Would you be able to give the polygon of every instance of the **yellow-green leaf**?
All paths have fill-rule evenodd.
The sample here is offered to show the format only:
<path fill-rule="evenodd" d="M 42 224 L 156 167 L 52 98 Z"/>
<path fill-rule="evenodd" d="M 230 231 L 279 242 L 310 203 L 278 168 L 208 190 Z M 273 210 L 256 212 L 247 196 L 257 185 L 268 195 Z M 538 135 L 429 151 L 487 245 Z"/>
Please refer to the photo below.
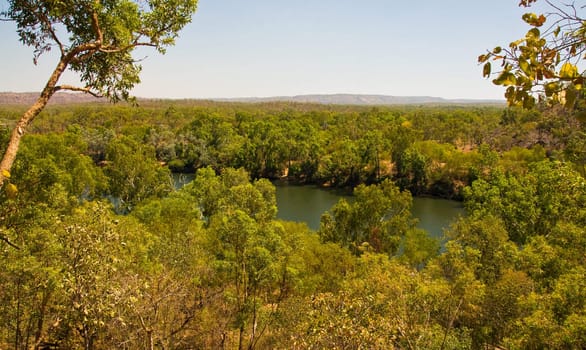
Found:
<path fill-rule="evenodd" d="M 515 75 L 510 72 L 506 71 L 503 71 L 497 78 L 492 81 L 496 85 L 502 85 L 507 86 L 516 85 L 517 80 L 516 79 Z"/>
<path fill-rule="evenodd" d="M 530 24 L 536 20 L 537 20 L 537 15 L 534 13 L 526 13 L 522 15 L 522 18 L 526 23 Z"/>
<path fill-rule="evenodd" d="M 535 105 L 535 99 L 533 96 L 529 95 L 523 97 L 523 107 L 526 109 L 530 109 L 534 107 Z"/>
<path fill-rule="evenodd" d="M 523 43 L 526 40 L 524 39 L 519 39 L 519 40 L 512 42 L 509 44 L 509 47 L 513 49 L 517 48 L 519 44 Z"/>
<path fill-rule="evenodd" d="M 491 73 L 491 66 L 490 62 L 488 62 L 484 65 L 483 70 L 483 77 L 489 77 Z"/>
<path fill-rule="evenodd" d="M 517 81 L 517 80 L 514 74 L 510 73 L 509 74 L 508 73 L 502 83 L 505 87 L 506 86 L 516 85 Z"/>
<path fill-rule="evenodd" d="M 10 183 L 6 185 L 6 193 L 8 197 L 8 198 L 13 199 L 15 198 L 18 192 L 17 186 L 11 183 Z"/>
<path fill-rule="evenodd" d="M 568 62 L 567 62 L 562 65 L 562 66 L 559 73 L 559 77 L 563 79 L 576 77 L 578 74 L 578 70 L 576 66 Z"/>
<path fill-rule="evenodd" d="M 533 26 L 538 27 L 542 26 L 546 21 L 546 17 L 542 14 L 538 16 L 534 13 L 527 13 L 522 16 L 523 20 L 527 23 Z"/>
<path fill-rule="evenodd" d="M 556 82 L 550 82 L 546 84 L 545 83 L 544 88 L 546 96 L 550 97 L 555 93 L 556 93 L 559 87 L 558 83 Z"/>
<path fill-rule="evenodd" d="M 510 106 L 516 99 L 516 91 L 514 87 L 512 86 L 511 86 L 507 88 L 505 92 L 505 96 Z"/>
<path fill-rule="evenodd" d="M 569 88 L 565 90 L 565 101 L 564 106 L 567 108 L 573 108 L 578 95 L 577 91 L 573 88 Z"/>
<path fill-rule="evenodd" d="M 526 76 L 532 77 L 532 74 L 529 63 L 525 60 L 523 59 L 519 59 L 519 66 L 520 68 Z"/>
<path fill-rule="evenodd" d="M 10 172 L 9 171 L 5 169 L 6 170 L 2 170 L 2 176 L 5 178 L 10 178 L 11 176 Z"/>
<path fill-rule="evenodd" d="M 526 37 L 529 39 L 537 39 L 540 37 L 540 33 L 539 29 L 535 28 L 531 28 L 527 33 Z"/>

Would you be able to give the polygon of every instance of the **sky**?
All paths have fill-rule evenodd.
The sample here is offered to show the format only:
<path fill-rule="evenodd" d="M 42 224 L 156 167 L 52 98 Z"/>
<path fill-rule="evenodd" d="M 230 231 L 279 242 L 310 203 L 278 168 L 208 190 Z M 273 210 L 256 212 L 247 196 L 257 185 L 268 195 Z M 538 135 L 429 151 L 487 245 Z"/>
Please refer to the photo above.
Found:
<path fill-rule="evenodd" d="M 140 50 L 135 58 L 144 58 L 140 84 L 132 91 L 135 96 L 153 98 L 219 98 L 289 96 L 308 94 L 374 94 L 398 96 L 431 96 L 452 99 L 503 99 L 504 90 L 482 77 L 482 67 L 477 64 L 477 56 L 498 45 L 505 46 L 510 42 L 522 37 L 529 28 L 520 18 L 527 10 L 518 7 L 518 0 L 422 0 L 416 1 L 368 0 L 199 0 L 198 9 L 191 22 L 181 33 L 174 46 L 162 55 L 153 50 Z M 13 22 L 0 22 L 0 91 L 23 92 L 40 91 L 57 62 L 57 56 L 50 54 L 41 57 L 37 67 L 33 63 L 33 49 L 20 44 Z M 77 83 L 75 76 L 67 74 L 60 83 Z M 0 2 L 0 11 L 8 8 L 5 0 Z"/>

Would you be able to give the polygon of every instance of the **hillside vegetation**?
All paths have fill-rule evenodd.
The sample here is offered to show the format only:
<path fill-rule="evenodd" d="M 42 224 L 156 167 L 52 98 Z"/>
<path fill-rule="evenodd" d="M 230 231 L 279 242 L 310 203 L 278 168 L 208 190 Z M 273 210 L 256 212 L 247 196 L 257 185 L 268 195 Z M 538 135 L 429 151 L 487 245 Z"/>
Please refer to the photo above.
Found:
<path fill-rule="evenodd" d="M 494 349 L 586 348 L 586 139 L 583 126 L 562 109 L 526 110 L 493 106 L 408 106 L 376 107 L 270 102 L 253 104 L 200 101 L 140 101 L 139 106 L 94 104 L 52 105 L 42 112 L 23 139 L 19 153 L 0 196 L 0 348 L 118 349 Z M 273 179 L 354 189 L 354 202 L 341 201 L 325 214 L 317 233 L 302 224 L 277 220 Z M 467 215 L 453 222 L 442 245 L 417 227 L 409 212 L 413 196 L 425 195 L 463 200 Z M 24 108 L 16 105 L 0 107 L 0 149 Z M 178 190 L 174 188 L 170 172 L 195 172 L 195 181 Z"/>

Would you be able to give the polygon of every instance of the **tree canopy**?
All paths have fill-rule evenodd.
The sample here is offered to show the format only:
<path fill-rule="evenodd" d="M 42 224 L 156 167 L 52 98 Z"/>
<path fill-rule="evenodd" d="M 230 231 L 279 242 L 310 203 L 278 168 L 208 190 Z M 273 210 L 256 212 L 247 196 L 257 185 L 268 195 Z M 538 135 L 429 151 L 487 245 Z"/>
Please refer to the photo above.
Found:
<path fill-rule="evenodd" d="M 133 50 L 142 46 L 152 47 L 163 54 L 167 47 L 173 44 L 180 30 L 190 22 L 197 5 L 197 0 L 102 1 L 96 0 L 75 1 L 71 0 L 49 1 L 23 0 L 10 0 L 8 9 L 0 13 L 1 20 L 15 21 L 19 38 L 22 43 L 34 49 L 33 60 L 36 64 L 41 55 L 54 49 L 59 50 L 59 60 L 35 104 L 23 115 L 14 128 L 0 166 L 0 187 L 9 173 L 18 149 L 20 139 L 27 127 L 46 105 L 53 94 L 62 90 L 90 93 L 95 96 L 104 96 L 114 102 L 130 99 L 130 91 L 140 80 L 139 75 L 141 68 L 139 61 L 132 56 Z M 58 85 L 59 80 L 64 71 L 69 69 L 77 74 L 84 86 Z"/>
<path fill-rule="evenodd" d="M 0 348 L 135 349 L 216 349 L 363 348 L 384 349 L 586 348 L 586 308 L 586 195 L 584 141 L 585 127 L 563 109 L 531 110 L 496 107 L 399 106 L 374 108 L 355 106 L 268 104 L 237 104 L 203 101 L 146 101 L 139 106 L 93 104 L 48 106 L 24 137 L 9 180 L 19 192 L 0 191 L 0 338 Z M 278 220 L 276 190 L 266 177 L 292 183 L 354 188 L 354 196 L 341 200 L 322 216 L 320 229 L 314 232 L 304 224 Z M 462 198 L 467 212 L 452 223 L 438 239 L 417 226 L 411 214 L 412 194 Z M 15 106 L 0 107 L 0 124 L 9 126 L 20 114 Z M 178 175 L 175 188 L 169 175 L 171 169 L 196 172 Z M 8 142 L 8 129 L 0 126 L 0 149 Z M 194 179 L 183 187 L 184 179 Z"/>

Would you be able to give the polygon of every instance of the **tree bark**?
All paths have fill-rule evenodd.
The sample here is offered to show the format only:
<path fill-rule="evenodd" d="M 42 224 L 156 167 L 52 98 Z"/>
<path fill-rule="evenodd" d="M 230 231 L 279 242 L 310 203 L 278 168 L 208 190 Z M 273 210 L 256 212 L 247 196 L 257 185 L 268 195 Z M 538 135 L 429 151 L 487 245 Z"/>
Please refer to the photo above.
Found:
<path fill-rule="evenodd" d="M 59 62 L 46 84 L 38 99 L 24 114 L 13 129 L 6 149 L 0 164 L 0 188 L 2 187 L 6 178 L 5 175 L 5 171 L 10 172 L 18 151 L 21 139 L 30 124 L 34 119 L 44 108 L 50 99 L 56 91 L 55 87 L 60 77 L 66 68 L 68 63 L 67 56 L 64 56 Z"/>
<path fill-rule="evenodd" d="M 39 348 L 40 343 L 43 341 L 44 333 L 44 324 L 46 313 L 47 308 L 49 301 L 51 298 L 51 291 L 45 291 L 43 294 L 38 317 L 37 321 L 37 325 L 35 333 L 35 349 Z"/>

